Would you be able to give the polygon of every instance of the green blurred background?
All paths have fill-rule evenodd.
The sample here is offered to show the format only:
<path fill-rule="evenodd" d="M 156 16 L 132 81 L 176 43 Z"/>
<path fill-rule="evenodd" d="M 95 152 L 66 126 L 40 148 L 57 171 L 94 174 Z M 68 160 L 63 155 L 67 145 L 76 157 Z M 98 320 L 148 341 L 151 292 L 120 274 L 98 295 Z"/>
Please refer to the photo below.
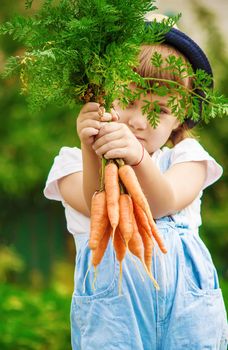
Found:
<path fill-rule="evenodd" d="M 50 167 L 61 146 L 80 146 L 75 129 L 75 120 L 78 110 L 60 109 L 55 106 L 51 106 L 43 112 L 31 115 L 28 112 L 25 98 L 20 95 L 20 85 L 18 79 L 0 80 L 0 146 L 1 150 L 0 161 L 0 350 L 70 350 L 70 330 L 69 317 L 71 297 L 73 289 L 73 276 L 75 253 L 73 239 L 66 229 L 64 211 L 60 203 L 46 200 L 42 193 Z M 228 225 L 227 180 L 228 161 L 226 156 L 228 124 L 226 120 L 219 119 L 204 128 L 198 127 L 196 132 L 200 137 L 200 141 L 224 168 L 223 177 L 213 186 L 204 192 L 202 217 L 204 224 L 200 230 L 200 234 L 211 253 L 219 275 L 225 301 L 228 308 L 228 267 L 227 263 L 228 237 L 226 230 Z M 178 1 L 173 1 L 170 8 L 165 0 L 157 3 L 161 12 L 168 14 L 183 13 L 179 26 L 202 45 L 207 53 L 213 66 L 216 80 L 216 88 L 226 96 L 228 91 L 228 79 L 227 72 L 228 64 L 227 43 L 220 15 L 205 2 L 192 0 L 188 2 L 188 7 L 179 7 Z M 25 13 L 23 0 L 14 1 L 0 0 L 0 22 L 7 20 L 17 13 Z M 17 55 L 23 49 L 9 37 L 1 37 L 0 42 L 0 71 L 2 71 L 6 58 L 10 55 Z M 216 2 L 220 12 L 225 11 L 226 3 L 221 0 Z M 39 5 L 39 1 L 34 1 L 35 7 Z M 191 20 L 190 26 L 186 18 Z"/>

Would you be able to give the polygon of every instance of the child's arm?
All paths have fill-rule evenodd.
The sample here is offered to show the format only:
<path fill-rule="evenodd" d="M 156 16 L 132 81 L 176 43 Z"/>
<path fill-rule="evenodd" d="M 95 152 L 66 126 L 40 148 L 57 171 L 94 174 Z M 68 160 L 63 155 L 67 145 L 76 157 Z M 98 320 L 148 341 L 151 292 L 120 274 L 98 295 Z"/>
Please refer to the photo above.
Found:
<path fill-rule="evenodd" d="M 196 198 L 203 186 L 206 175 L 206 162 L 202 161 L 198 162 L 186 162 L 175 165 L 163 174 L 161 172 L 153 161 L 146 150 L 142 161 L 138 166 L 133 167 L 144 192 L 150 205 L 154 218 L 157 218 L 174 213 L 186 207 Z M 142 151 L 141 145 L 137 139 L 125 124 L 119 123 L 111 123 L 103 126 L 99 133 L 99 139 L 94 143 L 94 147 L 98 155 L 104 154 L 105 158 L 123 158 L 127 164 L 134 165 L 141 159 Z"/>
<path fill-rule="evenodd" d="M 146 152 L 144 159 L 135 170 L 137 176 L 142 186 L 145 190 L 145 193 L 147 197 L 154 217 L 157 218 L 172 214 L 187 207 L 198 195 L 204 184 L 206 176 L 206 161 L 186 162 L 174 165 L 163 174 L 160 171 L 151 159 L 150 155 Z"/>

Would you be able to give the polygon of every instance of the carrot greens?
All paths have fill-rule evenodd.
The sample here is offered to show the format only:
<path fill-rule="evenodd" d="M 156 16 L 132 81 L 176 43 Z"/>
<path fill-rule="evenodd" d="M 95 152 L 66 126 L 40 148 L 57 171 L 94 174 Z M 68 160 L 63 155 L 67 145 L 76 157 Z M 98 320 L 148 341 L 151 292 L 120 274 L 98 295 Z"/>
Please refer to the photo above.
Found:
<path fill-rule="evenodd" d="M 19 74 L 22 85 L 22 93 L 26 94 L 30 110 L 38 110 L 51 103 L 61 106 L 66 104 L 72 106 L 90 101 L 97 101 L 104 105 L 108 112 L 114 100 L 118 98 L 125 107 L 131 100 L 137 98 L 143 93 L 143 89 L 136 89 L 133 93 L 129 88 L 129 84 L 133 83 L 141 87 L 146 87 L 146 81 L 132 69 L 138 65 L 138 54 L 142 43 L 152 44 L 162 42 L 164 36 L 177 21 L 180 16 L 171 17 L 159 23 L 154 21 L 151 25 L 145 26 L 145 14 L 156 9 L 154 2 L 142 0 L 119 1 L 115 0 L 49 0 L 43 1 L 41 8 L 33 12 L 32 5 L 37 1 L 27 0 L 25 4 L 28 12 L 27 16 L 16 16 L 0 26 L 0 35 L 11 35 L 13 39 L 19 41 L 24 47 L 23 53 L 19 56 L 9 58 L 5 65 L 3 76 L 7 77 L 15 73 Z M 151 106 L 145 105 L 144 110 L 153 126 L 157 126 L 158 109 L 151 110 Z"/>

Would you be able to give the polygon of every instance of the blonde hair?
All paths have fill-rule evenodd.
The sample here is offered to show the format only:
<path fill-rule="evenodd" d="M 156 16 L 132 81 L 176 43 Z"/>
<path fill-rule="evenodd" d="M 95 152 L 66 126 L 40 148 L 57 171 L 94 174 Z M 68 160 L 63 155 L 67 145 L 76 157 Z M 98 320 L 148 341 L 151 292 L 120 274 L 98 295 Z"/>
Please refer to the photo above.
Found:
<path fill-rule="evenodd" d="M 177 82 L 187 88 L 192 88 L 193 81 L 190 77 L 181 78 L 170 69 L 162 69 L 168 67 L 166 60 L 169 56 L 174 56 L 177 58 L 181 58 L 183 63 L 186 64 L 186 68 L 189 63 L 183 54 L 173 47 L 166 44 L 155 44 L 153 45 L 142 45 L 141 50 L 139 56 L 139 66 L 134 69 L 141 76 L 147 78 L 152 77 L 150 78 L 173 80 L 171 81 Z M 188 137 L 195 137 L 188 127 L 185 122 L 175 129 L 171 134 L 169 139 L 173 145 L 177 144 L 182 140 Z M 160 53 L 162 57 L 163 61 L 161 68 L 155 66 L 150 62 L 155 52 Z M 155 82 L 153 79 L 149 80 L 149 85 L 153 86 Z M 167 83 L 159 80 L 159 85 L 167 85 Z"/>

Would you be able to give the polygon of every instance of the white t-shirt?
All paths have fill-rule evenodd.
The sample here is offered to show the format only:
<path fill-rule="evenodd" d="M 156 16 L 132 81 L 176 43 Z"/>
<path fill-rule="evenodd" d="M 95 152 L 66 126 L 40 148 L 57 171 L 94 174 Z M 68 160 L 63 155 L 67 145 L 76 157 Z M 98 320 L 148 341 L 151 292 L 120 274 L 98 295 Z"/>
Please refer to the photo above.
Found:
<path fill-rule="evenodd" d="M 204 189 L 219 179 L 223 171 L 222 167 L 211 157 L 199 143 L 197 140 L 190 138 L 186 138 L 171 149 L 167 147 L 158 150 L 152 155 L 152 159 L 162 171 L 167 170 L 164 167 L 168 160 L 168 167 L 174 166 L 174 164 L 191 161 L 207 161 L 207 174 L 205 182 L 202 189 L 197 197 L 189 206 L 172 216 L 175 221 L 181 224 L 186 224 L 196 233 L 198 232 L 198 228 L 201 224 L 201 198 Z M 66 218 L 68 231 L 80 239 L 80 235 L 89 234 L 90 219 L 74 209 L 65 202 L 62 197 L 59 190 L 57 180 L 72 173 L 82 171 L 82 158 L 81 149 L 74 147 L 62 147 L 58 156 L 55 157 L 53 165 L 49 173 L 44 191 L 44 196 L 50 199 L 61 201 L 65 209 Z"/>

